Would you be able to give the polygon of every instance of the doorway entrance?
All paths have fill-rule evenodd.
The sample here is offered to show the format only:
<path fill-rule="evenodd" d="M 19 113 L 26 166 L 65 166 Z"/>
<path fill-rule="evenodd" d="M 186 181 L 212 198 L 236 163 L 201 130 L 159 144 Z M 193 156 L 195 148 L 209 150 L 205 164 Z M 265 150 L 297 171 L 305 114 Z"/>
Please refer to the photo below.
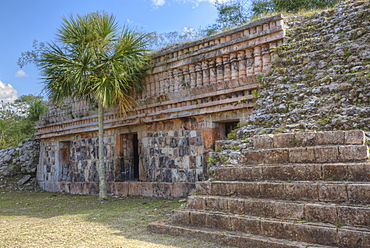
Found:
<path fill-rule="evenodd" d="M 139 181 L 139 147 L 138 136 L 136 132 L 131 134 L 123 134 L 119 135 L 117 142 L 117 152 L 118 156 L 115 177 L 115 181 Z"/>

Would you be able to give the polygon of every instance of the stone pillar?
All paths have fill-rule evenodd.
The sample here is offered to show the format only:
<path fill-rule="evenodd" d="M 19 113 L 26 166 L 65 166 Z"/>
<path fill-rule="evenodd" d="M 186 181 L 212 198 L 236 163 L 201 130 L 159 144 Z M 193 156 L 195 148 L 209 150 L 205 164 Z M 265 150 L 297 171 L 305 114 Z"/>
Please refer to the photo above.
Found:
<path fill-rule="evenodd" d="M 185 87 L 189 87 L 190 85 L 190 81 L 189 68 L 190 67 L 186 66 L 182 68 L 183 72 L 183 83 L 184 81 L 183 86 Z"/>
<path fill-rule="evenodd" d="M 150 84 L 150 94 L 148 95 L 152 96 L 155 95 L 155 89 L 154 80 L 154 76 L 152 75 L 149 76 Z"/>
<path fill-rule="evenodd" d="M 181 90 L 183 88 L 184 82 L 183 69 L 181 68 L 179 68 L 177 74 L 177 79 L 178 89 Z"/>
<path fill-rule="evenodd" d="M 159 94 L 164 94 L 164 86 L 163 73 L 159 73 L 158 75 L 159 85 Z"/>
<path fill-rule="evenodd" d="M 217 77 L 216 62 L 215 60 L 210 60 L 208 64 L 209 64 L 210 78 L 210 84 L 215 83 L 217 81 Z"/>
<path fill-rule="evenodd" d="M 254 65 L 253 50 L 249 49 L 247 50 L 246 51 L 246 74 L 249 75 L 253 75 L 254 73 L 254 67 L 253 67 Z"/>
<path fill-rule="evenodd" d="M 180 83 L 178 76 L 178 69 L 174 69 L 173 72 L 173 87 L 174 91 L 178 91 L 179 89 L 179 85 L 180 87 L 179 83 Z"/>
<path fill-rule="evenodd" d="M 189 65 L 190 83 L 191 88 L 195 88 L 196 86 L 196 79 L 195 66 L 196 65 L 193 64 Z"/>
<path fill-rule="evenodd" d="M 203 85 L 208 85 L 210 82 L 210 72 L 209 68 L 208 61 L 204 60 L 206 61 L 202 61 L 202 65 L 203 77 Z"/>
<path fill-rule="evenodd" d="M 216 61 L 217 75 L 216 76 L 217 82 L 223 81 L 224 79 L 224 69 L 222 57 L 218 57 L 217 59 L 216 57 Z"/>
<path fill-rule="evenodd" d="M 195 65 L 196 77 L 196 85 L 199 86 L 203 85 L 203 78 L 202 67 L 200 63 L 198 63 Z"/>
<path fill-rule="evenodd" d="M 155 74 L 153 75 L 154 77 L 155 91 L 155 95 L 159 95 L 159 91 L 160 87 L 159 82 L 159 74 Z"/>
<path fill-rule="evenodd" d="M 262 49 L 262 70 L 263 72 L 267 71 L 270 67 L 271 58 L 269 50 L 269 46 L 263 46 Z"/>
<path fill-rule="evenodd" d="M 169 72 L 165 72 L 163 73 L 164 75 L 164 94 L 167 94 L 169 91 Z"/>
<path fill-rule="evenodd" d="M 238 62 L 237 53 L 232 53 L 230 54 L 231 70 L 231 79 L 237 79 L 239 74 L 239 69 Z"/>
<path fill-rule="evenodd" d="M 276 47 L 277 45 L 277 43 L 275 42 L 273 42 L 269 44 L 270 49 L 270 53 L 271 61 L 274 61 L 278 56 L 275 52 L 274 53 L 272 48 Z"/>
<path fill-rule="evenodd" d="M 254 48 L 254 73 L 257 74 L 262 72 L 262 56 L 261 47 L 258 47 L 258 46 Z"/>
<path fill-rule="evenodd" d="M 224 73 L 224 81 L 229 81 L 231 78 L 231 70 L 230 59 L 230 55 L 228 54 L 223 56 Z"/>
<path fill-rule="evenodd" d="M 246 76 L 246 61 L 245 52 L 243 51 L 238 51 L 237 57 L 239 70 L 239 78 L 242 78 Z"/>
<path fill-rule="evenodd" d="M 169 92 L 174 92 L 174 86 L 175 82 L 174 75 L 173 71 L 169 71 L 168 74 L 169 72 Z"/>

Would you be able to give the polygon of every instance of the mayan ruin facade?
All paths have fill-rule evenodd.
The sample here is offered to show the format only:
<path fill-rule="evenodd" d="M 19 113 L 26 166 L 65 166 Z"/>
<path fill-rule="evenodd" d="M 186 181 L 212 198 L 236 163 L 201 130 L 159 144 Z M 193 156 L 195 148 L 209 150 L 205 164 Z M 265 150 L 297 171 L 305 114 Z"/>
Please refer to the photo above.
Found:
<path fill-rule="evenodd" d="M 105 152 L 108 193 L 153 196 L 185 196 L 194 189 L 195 183 L 208 178 L 207 160 L 210 152 L 214 150 L 215 140 L 225 139 L 228 133 L 239 123 L 247 119 L 251 112 L 255 99 L 253 92 L 258 86 L 258 75 L 268 70 L 274 57 L 271 48 L 283 43 L 285 33 L 283 17 L 278 15 L 248 24 L 201 40 L 179 45 L 156 52 L 152 55 L 151 68 L 146 78 L 143 93 L 134 95 L 138 102 L 138 107 L 123 117 L 114 109 L 106 111 L 104 123 L 105 133 Z M 40 162 L 37 169 L 37 178 L 41 187 L 48 191 L 61 191 L 71 193 L 93 194 L 98 192 L 97 157 L 97 141 L 98 129 L 96 109 L 91 109 L 82 102 L 68 102 L 61 106 L 50 106 L 49 112 L 40 119 L 36 136 L 41 140 L 40 155 Z"/>

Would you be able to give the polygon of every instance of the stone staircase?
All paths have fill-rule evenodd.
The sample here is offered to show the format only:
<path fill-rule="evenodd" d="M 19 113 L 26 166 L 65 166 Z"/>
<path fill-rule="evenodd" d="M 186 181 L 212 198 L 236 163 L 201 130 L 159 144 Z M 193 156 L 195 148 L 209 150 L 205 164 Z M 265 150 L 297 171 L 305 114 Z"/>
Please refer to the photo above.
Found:
<path fill-rule="evenodd" d="M 328 132 L 304 132 L 254 136 L 248 145 L 242 144 L 238 148 L 245 147 L 235 152 L 232 165 L 218 166 L 214 169 L 214 178 L 206 182 L 198 183 L 196 193 L 188 198 L 187 209 L 175 209 L 171 220 L 148 224 L 148 229 L 153 232 L 193 237 L 212 241 L 216 243 L 239 247 L 361 247 L 366 248 L 370 247 L 370 168 L 368 148 L 365 144 L 365 134 L 361 131 L 332 131 Z M 227 147 L 230 143 L 219 141 L 218 146 Z"/>

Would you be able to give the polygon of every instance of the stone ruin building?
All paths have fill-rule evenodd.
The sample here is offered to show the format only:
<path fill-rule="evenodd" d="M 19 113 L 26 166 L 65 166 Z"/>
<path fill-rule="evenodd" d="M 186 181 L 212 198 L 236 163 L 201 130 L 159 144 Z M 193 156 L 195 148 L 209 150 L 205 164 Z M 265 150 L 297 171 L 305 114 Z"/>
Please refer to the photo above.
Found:
<path fill-rule="evenodd" d="M 280 15 L 260 20 L 214 36 L 159 51 L 152 55 L 152 69 L 146 79 L 144 93 L 134 95 L 140 104 L 124 119 L 113 109 L 105 113 L 105 153 L 108 192 L 117 195 L 169 196 L 178 197 L 189 195 L 185 209 L 175 209 L 171 219 L 150 223 L 147 229 L 153 232 L 199 238 L 222 244 L 240 247 L 296 248 L 301 247 L 341 247 L 370 248 L 370 164 L 369 160 L 370 128 L 370 1 L 352 0 L 337 4 L 336 9 L 326 10 L 309 17 L 284 18 Z M 98 193 L 97 172 L 97 113 L 82 102 L 70 102 L 61 107 L 51 106 L 49 112 L 39 120 L 37 136 L 41 141 L 37 178 L 41 187 L 48 191 L 61 191 L 69 193 L 94 194 Z M 236 131 L 232 131 L 240 121 L 245 124 Z M 234 139 L 224 140 L 230 131 Z"/>
<path fill-rule="evenodd" d="M 138 107 L 123 118 L 115 109 L 106 112 L 104 121 L 105 135 L 106 179 L 109 193 L 152 196 L 185 196 L 195 188 L 195 182 L 204 180 L 208 177 L 207 154 L 213 150 L 216 140 L 225 139 L 227 134 L 240 122 L 244 121 L 251 113 L 255 97 L 253 91 L 258 87 L 257 76 L 267 70 L 274 55 L 270 49 L 283 43 L 285 33 L 283 18 L 280 14 L 204 39 L 176 46 L 172 49 L 164 49 L 153 54 L 151 61 L 152 69 L 146 78 L 143 93 L 134 95 L 138 102 Z M 71 193 L 93 194 L 98 191 L 96 167 L 98 163 L 97 152 L 97 140 L 98 130 L 96 110 L 90 108 L 82 102 L 70 102 L 62 106 L 50 107 L 49 112 L 41 117 L 38 123 L 38 131 L 36 135 L 41 141 L 40 160 L 37 170 L 37 178 L 41 187 L 48 191 L 61 191 Z"/>

